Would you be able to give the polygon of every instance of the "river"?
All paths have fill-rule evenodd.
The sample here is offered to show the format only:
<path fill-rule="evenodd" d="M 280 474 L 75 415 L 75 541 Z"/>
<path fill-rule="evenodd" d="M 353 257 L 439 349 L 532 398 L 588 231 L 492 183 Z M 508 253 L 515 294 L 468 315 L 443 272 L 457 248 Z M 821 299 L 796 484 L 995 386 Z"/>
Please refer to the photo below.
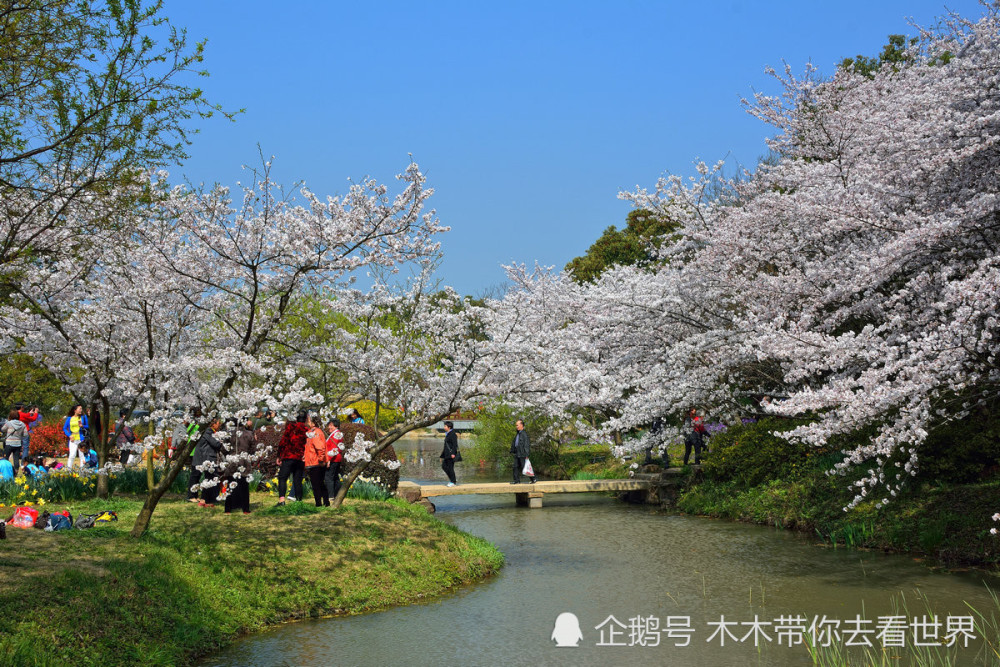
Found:
<path fill-rule="evenodd" d="M 613 665 L 812 665 L 807 649 L 795 640 L 809 640 L 808 626 L 838 631 L 831 643 L 870 641 L 876 648 L 900 640 L 893 627 L 901 621 L 909 626 L 901 637 L 907 645 L 946 636 L 949 622 L 959 631 L 971 606 L 999 614 L 983 582 L 998 590 L 998 578 L 978 572 L 944 572 L 910 557 L 819 547 L 814 539 L 793 532 L 695 517 L 678 516 L 594 494 L 547 495 L 542 509 L 515 507 L 513 496 L 452 496 L 436 499 L 439 518 L 493 542 L 508 558 L 499 576 L 441 599 L 377 613 L 288 624 L 241 640 L 203 665 Z M 420 438 L 399 442 L 403 478 L 421 482 L 445 480 L 439 466 L 440 438 Z M 458 465 L 458 481 L 505 481 L 510 473 L 467 460 Z M 958 664 L 977 664 L 981 640 L 972 640 L 968 648 L 956 649 Z M 559 615 L 574 614 L 580 630 L 569 616 L 560 621 L 556 639 L 572 645 L 557 647 L 552 637 Z M 920 622 L 930 607 L 939 616 L 940 628 Z"/>

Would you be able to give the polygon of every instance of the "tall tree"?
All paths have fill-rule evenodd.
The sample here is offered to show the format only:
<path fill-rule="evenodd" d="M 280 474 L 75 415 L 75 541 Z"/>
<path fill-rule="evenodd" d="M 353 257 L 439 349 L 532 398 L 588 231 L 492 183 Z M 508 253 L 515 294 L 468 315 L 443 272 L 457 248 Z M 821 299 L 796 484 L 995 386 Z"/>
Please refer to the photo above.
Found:
<path fill-rule="evenodd" d="M 619 230 L 613 225 L 608 227 L 598 239 L 588 249 L 585 255 L 575 258 L 568 263 L 565 268 L 577 282 L 592 282 L 609 267 L 615 266 L 648 264 L 656 260 L 657 250 L 664 241 L 665 237 L 676 229 L 676 223 L 661 217 L 652 211 L 637 209 L 628 214 L 625 229 Z"/>
<path fill-rule="evenodd" d="M 606 270 L 598 280 L 572 288 L 566 275 L 534 277 L 508 295 L 507 307 L 529 321 L 515 330 L 523 341 L 511 370 L 544 392 L 542 400 L 571 409 L 585 401 L 607 400 L 616 413 L 603 431 L 643 424 L 652 410 L 677 409 L 685 399 L 721 411 L 737 392 L 755 392 L 764 381 L 783 390 L 769 410 L 809 421 L 783 435 L 821 447 L 836 437 L 862 437 L 830 472 L 849 475 L 856 495 L 850 506 L 872 499 L 877 507 L 891 501 L 919 465 L 919 454 L 931 429 L 1000 398 L 1000 95 L 1000 5 L 992 3 L 977 22 L 953 15 L 877 68 L 840 67 L 830 80 L 783 75 L 781 96 L 756 96 L 748 110 L 778 130 L 769 145 L 775 157 L 749 178 L 729 184 L 724 200 L 704 197 L 716 175 L 705 166 L 694 183 L 673 175 L 658 181 L 655 191 L 625 194 L 637 207 L 680 222 L 676 238 L 659 250 L 665 261 L 650 272 L 624 266 Z"/>
<path fill-rule="evenodd" d="M 78 235 L 82 244 L 93 229 L 122 221 L 115 213 L 128 209 L 142 193 L 133 186 L 145 183 L 148 170 L 183 159 L 191 128 L 187 125 L 192 116 L 208 116 L 219 109 L 207 103 L 191 77 L 207 73 L 196 69 L 203 59 L 203 41 L 189 46 L 185 31 L 175 28 L 162 14 L 162 0 L 7 0 L 0 4 L 0 272 L 11 270 L 10 264 L 24 255 L 52 254 L 63 250 L 68 237 Z M 69 212 L 75 201 L 92 196 L 104 197 L 108 217 L 76 218 L 70 230 Z"/>

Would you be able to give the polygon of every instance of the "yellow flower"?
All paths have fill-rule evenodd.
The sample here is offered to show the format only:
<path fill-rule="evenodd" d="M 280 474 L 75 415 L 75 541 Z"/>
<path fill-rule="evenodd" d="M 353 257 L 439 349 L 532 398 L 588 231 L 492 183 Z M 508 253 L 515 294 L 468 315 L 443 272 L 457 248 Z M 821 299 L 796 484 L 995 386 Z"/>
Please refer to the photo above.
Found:
<path fill-rule="evenodd" d="M 39 504 L 40 506 L 45 504 L 46 502 L 44 498 L 40 498 L 42 499 L 39 499 Z"/>

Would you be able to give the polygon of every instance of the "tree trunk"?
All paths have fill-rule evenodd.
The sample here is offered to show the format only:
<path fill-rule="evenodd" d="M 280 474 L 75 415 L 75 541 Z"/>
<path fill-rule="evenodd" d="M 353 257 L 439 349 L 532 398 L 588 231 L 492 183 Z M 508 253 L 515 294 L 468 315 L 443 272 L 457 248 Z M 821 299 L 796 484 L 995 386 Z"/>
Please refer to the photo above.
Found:
<path fill-rule="evenodd" d="M 365 464 L 355 466 L 342 485 L 335 497 L 331 501 L 331 506 L 336 509 L 341 506 L 351 486 L 374 462 L 375 457 L 391 444 L 407 433 L 416 429 L 429 426 L 447 417 L 454 409 L 449 410 L 412 424 L 400 426 L 391 430 L 383 437 L 378 440 L 376 446 L 370 452 L 373 458 Z"/>
<path fill-rule="evenodd" d="M 103 417 L 100 432 L 96 434 L 95 447 L 98 457 L 98 466 L 99 470 L 103 470 L 108 458 L 110 447 L 109 431 L 110 405 L 107 399 L 102 396 L 100 402 L 100 409 Z M 102 474 L 98 473 L 97 479 L 96 494 L 98 498 L 108 499 L 110 495 L 110 482 L 108 474 Z"/>
<path fill-rule="evenodd" d="M 167 466 L 160 482 L 151 488 L 130 534 L 133 538 L 142 536 L 147 529 L 151 518 L 156 506 L 166 491 L 185 468 L 196 443 L 193 437 L 182 449 L 178 449 L 174 457 Z"/>
<path fill-rule="evenodd" d="M 379 425 L 380 403 L 381 405 L 380 396 L 380 388 L 376 384 L 375 393 L 375 416 L 373 425 L 377 436 L 379 429 Z"/>
<path fill-rule="evenodd" d="M 155 485 L 154 464 L 154 450 L 149 450 L 146 452 L 147 458 L 146 472 L 147 474 L 147 490 L 152 491 Z"/>

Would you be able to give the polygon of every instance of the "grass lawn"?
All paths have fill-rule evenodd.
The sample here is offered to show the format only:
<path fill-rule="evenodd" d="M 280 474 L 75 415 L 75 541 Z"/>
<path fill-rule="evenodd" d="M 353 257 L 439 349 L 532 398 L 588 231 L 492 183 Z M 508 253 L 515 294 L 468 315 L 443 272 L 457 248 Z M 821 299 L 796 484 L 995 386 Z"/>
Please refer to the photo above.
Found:
<path fill-rule="evenodd" d="M 181 665 L 222 646 L 235 637 L 292 619 L 371 611 L 436 595 L 491 575 L 502 566 L 504 556 L 489 543 L 433 518 L 424 509 L 397 501 L 348 500 L 339 511 L 298 503 L 275 509 L 273 497 L 253 493 L 252 515 L 224 515 L 221 509 L 200 508 L 181 499 L 163 499 L 145 536 L 137 540 L 127 536 L 142 503 L 133 499 L 95 500 L 45 505 L 47 510 L 68 508 L 75 515 L 114 509 L 121 521 L 107 526 L 53 533 L 7 527 L 7 539 L 0 542 L 0 607 L 8 611 L 0 644 L 0 663 L 22 665 Z"/>

